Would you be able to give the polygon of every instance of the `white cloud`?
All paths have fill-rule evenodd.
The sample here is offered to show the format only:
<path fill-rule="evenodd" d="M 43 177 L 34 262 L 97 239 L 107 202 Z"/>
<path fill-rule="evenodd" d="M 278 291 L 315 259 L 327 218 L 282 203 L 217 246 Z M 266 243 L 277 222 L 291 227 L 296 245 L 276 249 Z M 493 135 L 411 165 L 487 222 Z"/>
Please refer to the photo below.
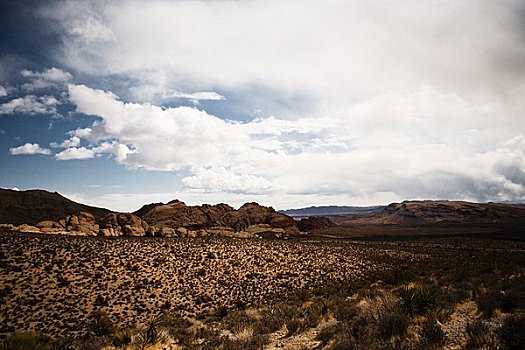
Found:
<path fill-rule="evenodd" d="M 383 0 L 371 2 L 335 0 L 325 2 L 305 1 L 299 7 L 294 0 L 283 1 L 272 0 L 263 2 L 251 1 L 183 2 L 151 1 L 146 8 L 139 1 L 116 5 L 101 1 L 88 4 L 71 1 L 49 9 L 46 14 L 63 27 L 66 33 L 79 33 L 64 38 L 65 50 L 56 55 L 66 64 L 81 71 L 103 76 L 114 74 L 128 77 L 161 93 L 171 86 L 191 86 L 203 88 L 223 87 L 228 90 L 257 85 L 285 92 L 302 91 L 324 106 L 346 104 L 400 87 L 411 89 L 427 84 L 444 91 L 456 91 L 472 100 L 487 101 L 504 96 L 519 95 L 525 71 L 514 62 L 521 62 L 525 55 L 521 42 L 521 30 L 517 8 L 519 3 L 469 0 L 460 2 L 434 1 L 430 4 L 414 0 L 405 1 L 401 4 Z M 111 44 L 100 44 L 97 40 L 107 41 L 112 38 Z"/>
<path fill-rule="evenodd" d="M 228 170 L 223 167 L 209 168 L 200 167 L 191 169 L 192 175 L 182 179 L 182 183 L 189 188 L 195 191 L 205 193 L 213 192 L 230 193 L 255 194 L 262 194 L 272 192 L 276 190 L 275 185 L 263 177 L 246 174 L 238 174 Z"/>
<path fill-rule="evenodd" d="M 215 92 L 208 92 L 208 91 L 189 93 L 185 93 L 177 91 L 171 91 L 169 90 L 164 92 L 162 97 L 165 99 L 174 98 L 181 98 L 199 101 L 202 100 L 212 100 L 216 101 L 225 99 L 223 96 Z"/>
<path fill-rule="evenodd" d="M 65 83 L 72 79 L 72 74 L 57 68 L 53 67 L 42 72 L 38 72 L 27 70 L 22 70 L 21 75 L 25 78 L 29 79 L 31 81 L 28 83 L 22 84 L 21 87 L 23 90 L 30 91 L 52 87 Z"/>
<path fill-rule="evenodd" d="M 11 114 L 15 113 L 32 115 L 37 114 L 57 114 L 57 106 L 62 103 L 52 96 L 47 96 L 47 95 L 38 97 L 34 95 L 26 95 L 26 96 L 13 99 L 7 102 L 0 105 L 0 114 Z"/>
<path fill-rule="evenodd" d="M 52 154 L 51 150 L 44 148 L 40 147 L 40 145 L 36 143 L 32 144 L 31 143 L 27 143 L 23 145 L 18 147 L 10 148 L 9 150 L 11 155 L 36 155 L 34 154 L 50 155 Z"/>
<path fill-rule="evenodd" d="M 152 1 L 146 8 L 139 3 L 69 2 L 50 8 L 46 15 L 63 27 L 64 50 L 56 54 L 66 66 L 93 78 L 110 76 L 124 81 L 129 90 L 120 94 L 132 102 L 121 101 L 114 93 L 71 84 L 68 93 L 78 112 L 102 118 L 88 127 L 70 132 L 82 141 L 68 152 L 78 153 L 80 149 L 91 158 L 103 154 L 113 155 L 116 161 L 129 167 L 171 171 L 190 171 L 183 182 L 188 197 L 195 199 L 222 195 L 236 201 L 256 195 L 270 202 L 288 204 L 287 197 L 301 204 L 327 203 L 366 204 L 410 198 L 438 198 L 484 200 L 525 200 L 524 122 L 525 65 L 525 49 L 518 1 L 496 2 L 488 0 L 446 1 L 352 1 L 302 2 L 300 7 L 293 1 Z M 250 111 L 274 104 L 289 114 L 257 112 L 258 118 L 238 117 L 246 122 L 226 121 L 206 111 L 186 107 L 164 108 L 151 102 L 172 98 L 225 100 L 222 104 L 235 110 L 238 99 L 257 100 Z M 297 108 L 307 104 L 308 110 Z"/>
<path fill-rule="evenodd" d="M 8 95 L 7 89 L 5 87 L 1 86 L 0 87 L 0 97 L 4 97 Z"/>
<path fill-rule="evenodd" d="M 79 146 L 81 142 L 80 138 L 76 136 L 72 136 L 72 137 L 68 139 L 63 141 L 62 143 L 58 143 L 54 142 L 50 144 L 51 147 L 58 148 L 64 148 L 77 147 Z"/>
<path fill-rule="evenodd" d="M 81 113 L 97 115 L 102 118 L 90 127 L 71 132 L 93 144 L 87 151 L 91 158 L 100 153 L 115 154 L 117 161 L 128 166 L 157 170 L 175 170 L 190 168 L 190 174 L 181 181 L 191 193 L 233 193 L 246 196 L 253 194 L 272 196 L 277 201 L 288 195 L 304 198 L 318 196 L 342 198 L 343 194 L 361 203 L 364 198 L 449 198 L 479 200 L 514 200 L 525 197 L 525 158 L 520 135 L 510 138 L 494 137 L 488 140 L 485 132 L 471 132 L 495 127 L 493 119 L 500 111 L 496 108 L 481 108 L 472 105 L 453 94 L 444 94 L 427 87 L 414 92 L 380 96 L 329 116 L 318 118 L 305 117 L 293 121 L 270 117 L 243 123 L 226 121 L 193 108 L 183 107 L 165 109 L 149 104 L 123 103 L 114 94 L 78 85 L 69 85 L 70 99 Z"/>
<path fill-rule="evenodd" d="M 72 147 L 64 150 L 60 152 L 55 155 L 55 158 L 59 160 L 82 160 L 94 158 L 96 154 L 92 149 L 90 149 L 83 147 Z"/>
<path fill-rule="evenodd" d="M 87 43 L 101 42 L 105 42 L 113 40 L 113 34 L 111 30 L 102 23 L 102 21 L 91 15 L 88 15 L 82 18 L 78 18 L 68 23 L 68 32 L 75 37 L 79 38 Z"/>

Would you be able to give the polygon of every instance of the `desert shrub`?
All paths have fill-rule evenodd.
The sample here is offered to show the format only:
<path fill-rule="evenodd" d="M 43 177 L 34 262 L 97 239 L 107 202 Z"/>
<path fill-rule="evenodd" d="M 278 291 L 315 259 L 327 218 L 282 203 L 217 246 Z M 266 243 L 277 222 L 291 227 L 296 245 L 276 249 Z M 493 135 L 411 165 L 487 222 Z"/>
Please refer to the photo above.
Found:
<path fill-rule="evenodd" d="M 466 333 L 467 339 L 466 349 L 478 349 L 487 346 L 491 348 L 495 347 L 496 342 L 488 326 L 484 322 L 480 320 L 476 320 L 467 323 L 466 329 Z"/>
<path fill-rule="evenodd" d="M 112 343 L 115 347 L 122 347 L 127 345 L 131 343 L 132 339 L 131 338 L 132 335 L 130 330 L 126 328 L 127 329 L 117 330 L 113 336 Z"/>
<path fill-rule="evenodd" d="M 334 338 L 334 337 L 338 332 L 340 328 L 340 324 L 337 322 L 332 322 L 325 325 L 321 328 L 317 334 L 316 339 L 316 340 L 321 341 L 322 346 L 324 346 L 329 343 L 328 342 Z"/>
<path fill-rule="evenodd" d="M 47 350 L 51 349 L 51 338 L 46 336 L 30 332 L 21 332 L 19 333 L 15 333 L 6 339 L 3 344 L 0 345 L 0 350 Z"/>
<path fill-rule="evenodd" d="M 501 294 L 498 291 L 492 290 L 491 291 L 484 293 L 480 295 L 476 298 L 476 303 L 483 316 L 489 318 L 493 316 L 494 312 L 500 305 Z"/>
<path fill-rule="evenodd" d="M 521 293 L 516 289 L 510 289 L 505 292 L 501 297 L 500 302 L 500 306 L 501 310 L 508 313 L 511 312 L 517 308 L 519 304 L 520 299 L 520 295 Z"/>
<path fill-rule="evenodd" d="M 311 297 L 311 295 L 307 288 L 299 288 L 295 293 L 295 297 L 300 301 L 304 302 L 310 299 Z"/>
<path fill-rule="evenodd" d="M 103 336 L 110 335 L 114 333 L 114 324 L 108 316 L 106 312 L 98 310 L 100 311 L 94 311 L 90 316 L 90 321 L 88 326 L 92 333 L 97 336 Z"/>
<path fill-rule="evenodd" d="M 422 314 L 427 312 L 431 310 L 435 305 L 438 294 L 438 289 L 433 286 L 419 286 L 411 288 L 407 286 L 405 286 L 398 291 L 398 294 L 402 302 L 403 307 L 409 315 Z"/>
<path fill-rule="evenodd" d="M 221 306 L 217 308 L 217 310 L 215 314 L 219 319 L 222 319 L 228 315 L 228 310 L 226 306 L 222 305 Z"/>
<path fill-rule="evenodd" d="M 143 330 L 144 336 L 145 334 L 145 339 L 147 344 L 156 344 L 165 340 L 165 336 L 162 332 L 167 321 L 166 317 L 163 315 L 159 315 L 157 316 L 153 316 L 148 319 Z"/>
<path fill-rule="evenodd" d="M 257 321 L 254 327 L 254 332 L 257 334 L 265 334 L 272 333 L 280 329 L 284 325 L 287 320 L 280 311 L 279 308 L 274 308 L 272 309 L 266 309 L 261 313 L 261 317 Z"/>
<path fill-rule="evenodd" d="M 398 269 L 384 271 L 379 275 L 379 279 L 383 281 L 386 285 L 399 285 L 399 284 L 411 281 L 415 279 L 415 274 L 408 270 L 404 269 L 396 268 Z"/>
<path fill-rule="evenodd" d="M 176 341 L 180 343 L 186 342 L 191 336 L 189 328 L 191 327 L 192 323 L 188 320 L 184 318 L 180 317 L 170 317 L 172 318 L 167 318 L 164 327 L 167 331 L 170 336 Z"/>
<path fill-rule="evenodd" d="M 211 329 L 207 327 L 198 327 L 192 334 L 192 338 L 188 342 L 184 348 L 200 350 L 214 350 L 218 349 L 221 345 L 223 340 L 220 335 L 218 331 Z"/>
<path fill-rule="evenodd" d="M 499 332 L 500 339 L 505 348 L 513 350 L 516 349 L 525 349 L 525 314 L 516 314 L 508 317 L 504 320 L 501 328 Z"/>
<path fill-rule="evenodd" d="M 345 322 L 350 320 L 357 315 L 357 308 L 350 302 L 342 298 L 334 298 L 331 302 L 331 307 L 334 317 L 339 321 Z"/>
<path fill-rule="evenodd" d="M 291 319 L 286 322 L 287 332 L 287 337 L 291 336 L 294 334 L 295 334 L 300 331 L 303 327 L 303 323 L 301 319 L 296 317 Z"/>
<path fill-rule="evenodd" d="M 305 326 L 308 327 L 316 327 L 323 316 L 325 308 L 325 303 L 322 301 L 317 301 L 309 305 L 303 313 L 303 315 L 305 322 Z"/>
<path fill-rule="evenodd" d="M 246 350 L 262 350 L 266 344 L 268 344 L 269 340 L 268 335 L 264 335 L 258 334 L 247 338 L 233 339 L 225 337 L 222 341 L 222 350 L 237 350 L 241 349 Z"/>
<path fill-rule="evenodd" d="M 242 311 L 235 311 L 230 313 L 223 319 L 221 323 L 222 327 L 234 333 L 238 333 L 241 332 L 245 329 L 251 327 L 255 323 L 255 319 L 247 314 L 243 309 Z"/>
<path fill-rule="evenodd" d="M 391 308 L 380 313 L 377 322 L 377 331 L 380 336 L 386 339 L 395 336 L 402 336 L 406 334 L 410 319 L 408 315 L 400 308 Z"/>
<path fill-rule="evenodd" d="M 433 319 L 427 319 L 423 324 L 421 328 L 419 333 L 423 340 L 425 344 L 442 344 L 445 339 L 445 334 L 442 329 L 437 322 Z"/>

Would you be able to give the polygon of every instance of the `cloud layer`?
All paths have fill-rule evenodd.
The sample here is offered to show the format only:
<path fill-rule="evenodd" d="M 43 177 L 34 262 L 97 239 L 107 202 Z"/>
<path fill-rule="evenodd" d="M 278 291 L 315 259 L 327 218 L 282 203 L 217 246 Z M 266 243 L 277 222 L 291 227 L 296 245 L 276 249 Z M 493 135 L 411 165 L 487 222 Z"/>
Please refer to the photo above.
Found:
<path fill-rule="evenodd" d="M 404 199 L 425 198 L 463 199 L 481 201 L 525 200 L 525 98 L 525 40 L 523 35 L 525 6 L 519 1 L 470 0 L 455 2 L 440 0 L 423 1 L 303 1 L 299 7 L 296 1 L 154 1 L 149 2 L 67 1 L 47 2 L 39 8 L 38 15 L 54 24 L 62 46 L 53 49 L 56 65 L 41 72 L 26 69 L 20 73 L 26 81 L 18 87 L 19 96 L 11 96 L 11 88 L 0 90 L 2 101 L 0 114 L 57 114 L 57 105 L 71 103 L 78 114 L 98 117 L 71 131 L 61 140 L 52 140 L 56 160 L 87 160 L 107 156 L 130 169 L 173 172 L 180 180 L 181 193 L 196 200 L 224 197 L 234 201 L 259 196 L 269 203 L 334 204 L 375 204 Z M 228 115 L 230 110 L 251 111 L 245 115 Z M 190 100 L 195 107 L 181 106 Z"/>

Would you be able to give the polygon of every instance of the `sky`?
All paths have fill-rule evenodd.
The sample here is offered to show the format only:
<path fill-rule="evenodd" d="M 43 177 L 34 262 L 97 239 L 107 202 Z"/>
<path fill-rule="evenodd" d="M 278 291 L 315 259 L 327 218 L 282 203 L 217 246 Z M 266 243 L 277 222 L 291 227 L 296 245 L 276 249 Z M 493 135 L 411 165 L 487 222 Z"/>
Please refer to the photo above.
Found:
<path fill-rule="evenodd" d="M 24 190 L 37 188 L 57 192 L 80 202 L 120 211 L 134 211 L 144 204 L 179 199 L 189 204 L 224 202 L 237 207 L 250 200 L 282 209 L 319 205 L 374 205 L 413 199 L 436 199 L 507 202 L 525 202 L 525 2 L 517 0 L 294 1 L 290 0 L 126 1 L 23 1 L 5 0 L 0 3 L 0 187 Z"/>

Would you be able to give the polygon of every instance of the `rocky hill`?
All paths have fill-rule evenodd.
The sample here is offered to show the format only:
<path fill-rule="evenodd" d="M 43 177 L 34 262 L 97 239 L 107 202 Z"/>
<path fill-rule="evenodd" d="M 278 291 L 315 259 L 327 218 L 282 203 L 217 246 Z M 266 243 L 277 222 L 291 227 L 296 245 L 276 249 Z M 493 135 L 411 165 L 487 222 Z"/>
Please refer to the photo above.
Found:
<path fill-rule="evenodd" d="M 12 231 L 54 234 L 116 236 L 191 236 L 278 237 L 299 232 L 293 219 L 283 214 L 277 213 L 273 208 L 262 206 L 256 203 L 247 203 L 237 210 L 226 204 L 190 206 L 176 199 L 166 204 L 156 203 L 145 205 L 134 213 L 116 213 L 106 209 L 87 206 L 70 200 L 58 194 L 40 190 L 19 191 L 0 189 L 0 227 Z"/>
<path fill-rule="evenodd" d="M 338 223 L 343 224 L 425 224 L 448 223 L 462 224 L 463 223 L 495 223 L 525 221 L 525 205 L 519 204 L 479 203 L 474 203 L 462 201 L 438 201 L 426 200 L 424 201 L 406 201 L 399 203 L 393 203 L 389 205 L 380 212 L 373 214 L 336 217 L 332 218 Z"/>
<path fill-rule="evenodd" d="M 283 214 L 277 213 L 273 208 L 262 206 L 256 203 L 246 203 L 237 210 L 226 204 L 189 206 L 178 200 L 173 200 L 166 204 L 151 204 L 143 207 L 133 214 L 139 214 L 152 227 L 156 227 L 162 235 L 183 234 L 201 235 L 207 233 L 230 236 L 276 235 L 297 233 L 297 226 L 293 219 Z"/>
<path fill-rule="evenodd" d="M 336 226 L 336 225 L 331 219 L 327 217 L 313 216 L 315 217 L 302 218 L 297 224 L 299 230 L 305 232 L 328 228 Z"/>
<path fill-rule="evenodd" d="M 72 201 L 55 192 L 50 192 L 42 190 L 35 190 L 19 191 L 7 189 L 0 189 L 0 223 L 7 223 L 17 225 L 26 224 L 31 225 L 35 225 L 41 221 L 47 220 L 58 221 L 72 214 L 77 214 L 81 212 L 86 212 L 90 213 L 98 220 L 112 212 L 107 209 L 88 206 Z"/>

